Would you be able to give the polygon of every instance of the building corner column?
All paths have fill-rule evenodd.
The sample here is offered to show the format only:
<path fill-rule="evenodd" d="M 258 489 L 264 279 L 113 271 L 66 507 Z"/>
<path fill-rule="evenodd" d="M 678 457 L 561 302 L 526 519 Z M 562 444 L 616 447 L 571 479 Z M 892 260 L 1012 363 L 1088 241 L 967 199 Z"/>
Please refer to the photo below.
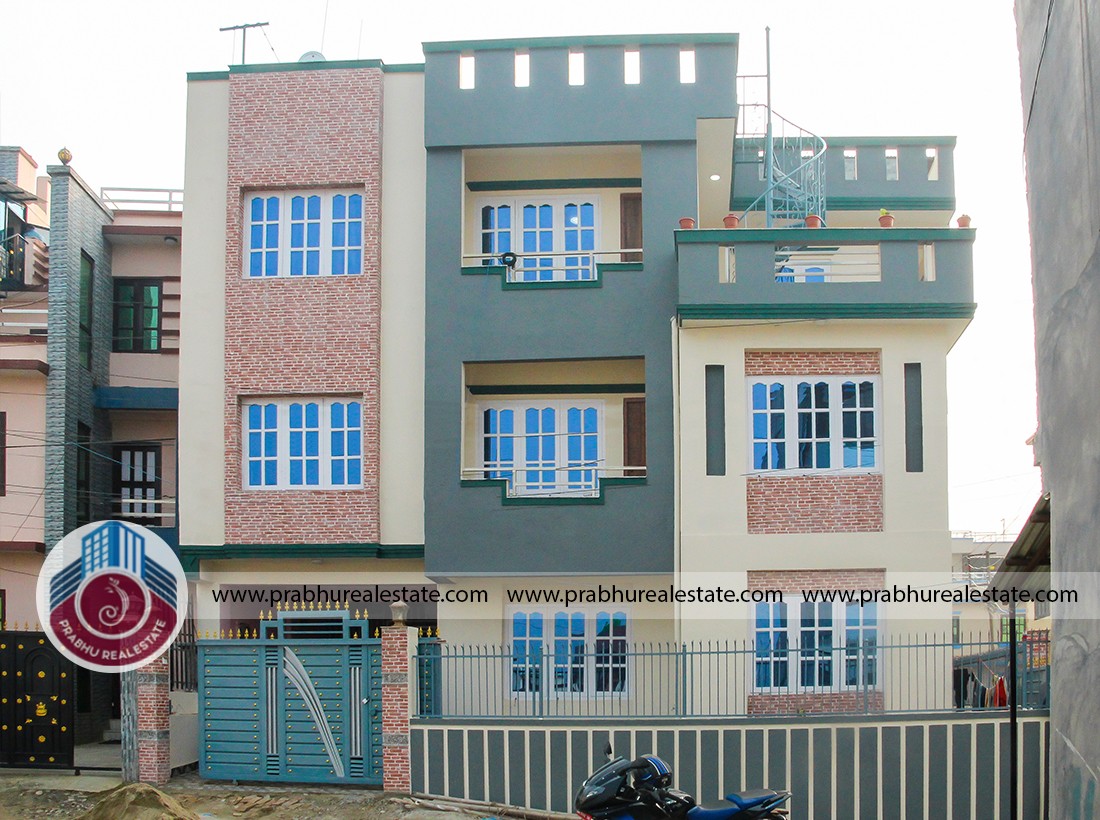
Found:
<path fill-rule="evenodd" d="M 165 654 L 140 669 L 123 674 L 126 679 L 122 688 L 123 732 L 123 781 L 128 782 L 142 782 L 158 786 L 167 783 L 171 774 L 170 751 L 170 679 L 168 655 Z"/>

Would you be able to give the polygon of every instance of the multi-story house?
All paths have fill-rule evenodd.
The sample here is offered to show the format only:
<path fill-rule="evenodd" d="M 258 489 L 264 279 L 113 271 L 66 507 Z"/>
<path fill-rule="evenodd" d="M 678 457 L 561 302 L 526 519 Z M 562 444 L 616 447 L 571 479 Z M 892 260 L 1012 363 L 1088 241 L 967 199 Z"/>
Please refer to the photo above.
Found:
<path fill-rule="evenodd" d="M 954 208 L 952 138 L 777 136 L 746 125 L 752 113 L 736 97 L 736 34 L 535 39 L 426 44 L 424 65 L 310 61 L 190 75 L 181 378 L 181 555 L 199 579 L 199 617 L 215 629 L 251 623 L 257 602 L 214 601 L 208 591 L 316 584 L 344 588 L 426 581 L 444 590 L 488 591 L 482 603 L 442 601 L 417 613 L 455 643 L 510 644 L 512 670 L 502 684 L 522 694 L 543 685 L 530 659 L 548 646 L 749 638 L 782 654 L 758 663 L 750 711 L 841 706 L 854 688 L 879 688 L 875 645 L 908 628 L 950 629 L 951 607 L 903 604 L 862 608 L 802 601 L 805 590 L 951 584 L 951 542 L 947 525 L 946 356 L 972 316 L 971 231 L 948 227 Z M 623 592 L 695 587 L 702 578 L 745 594 L 721 607 L 670 601 L 564 604 L 508 601 L 508 589 L 587 592 L 616 585 Z M 566 688 L 603 694 L 627 688 L 609 653 L 581 653 Z M 813 654 L 812 681 L 794 669 L 794 651 Z M 782 589 L 787 603 L 756 604 L 753 592 Z M 837 652 L 859 649 L 855 666 Z"/>
<path fill-rule="evenodd" d="M 179 191 L 138 189 L 93 189 L 68 165 L 70 154 L 36 180 L 36 162 L 21 148 L 0 148 L 0 199 L 5 200 L 4 261 L 0 308 L 0 381 L 0 618 L 11 628 L 28 628 L 39 621 L 35 600 L 36 579 L 46 552 L 68 532 L 91 521 L 114 518 L 145 524 L 175 546 L 176 426 L 181 220 Z M 117 677 L 78 669 L 76 675 L 76 743 L 97 742 L 117 704 Z"/>

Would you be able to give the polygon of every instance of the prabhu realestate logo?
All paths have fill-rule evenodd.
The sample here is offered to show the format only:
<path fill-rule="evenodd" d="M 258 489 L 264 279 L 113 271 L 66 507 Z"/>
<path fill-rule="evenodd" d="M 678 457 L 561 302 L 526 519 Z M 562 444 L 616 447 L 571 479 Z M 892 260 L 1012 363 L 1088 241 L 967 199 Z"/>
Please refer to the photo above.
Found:
<path fill-rule="evenodd" d="M 71 532 L 47 555 L 37 583 L 37 609 L 49 639 L 63 654 L 82 667 L 101 672 L 121 672 L 136 669 L 157 658 L 171 644 L 181 628 L 187 608 L 187 582 L 178 558 L 164 541 L 148 529 L 136 524 L 113 521 L 92 523 Z"/>

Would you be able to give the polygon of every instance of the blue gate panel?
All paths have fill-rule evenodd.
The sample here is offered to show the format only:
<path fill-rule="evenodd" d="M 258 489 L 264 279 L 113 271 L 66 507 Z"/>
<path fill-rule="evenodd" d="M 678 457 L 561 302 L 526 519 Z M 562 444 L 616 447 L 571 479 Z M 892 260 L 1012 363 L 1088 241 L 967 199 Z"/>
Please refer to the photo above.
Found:
<path fill-rule="evenodd" d="M 328 612 L 280 612 L 276 621 L 262 621 L 257 637 L 199 641 L 200 724 L 203 732 L 200 747 L 200 773 L 207 778 L 265 781 L 382 784 L 381 641 L 362 637 L 369 634 L 367 622 Z M 327 637 L 285 637 L 284 628 L 315 620 L 320 627 L 323 618 Z"/>

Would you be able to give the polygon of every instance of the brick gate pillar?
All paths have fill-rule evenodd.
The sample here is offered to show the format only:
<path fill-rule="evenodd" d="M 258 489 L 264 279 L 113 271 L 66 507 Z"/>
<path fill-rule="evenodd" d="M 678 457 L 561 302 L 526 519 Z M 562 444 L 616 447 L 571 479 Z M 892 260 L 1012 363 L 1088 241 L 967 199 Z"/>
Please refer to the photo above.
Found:
<path fill-rule="evenodd" d="M 383 788 L 388 791 L 407 793 L 411 791 L 410 749 L 409 744 L 410 710 L 410 653 L 411 643 L 406 622 L 408 605 L 402 601 L 391 604 L 393 625 L 381 628 L 382 678 Z"/>
<path fill-rule="evenodd" d="M 124 781 L 162 785 L 169 780 L 171 771 L 170 756 L 170 684 L 168 655 L 165 654 L 140 669 L 126 673 L 122 692 Z"/>

